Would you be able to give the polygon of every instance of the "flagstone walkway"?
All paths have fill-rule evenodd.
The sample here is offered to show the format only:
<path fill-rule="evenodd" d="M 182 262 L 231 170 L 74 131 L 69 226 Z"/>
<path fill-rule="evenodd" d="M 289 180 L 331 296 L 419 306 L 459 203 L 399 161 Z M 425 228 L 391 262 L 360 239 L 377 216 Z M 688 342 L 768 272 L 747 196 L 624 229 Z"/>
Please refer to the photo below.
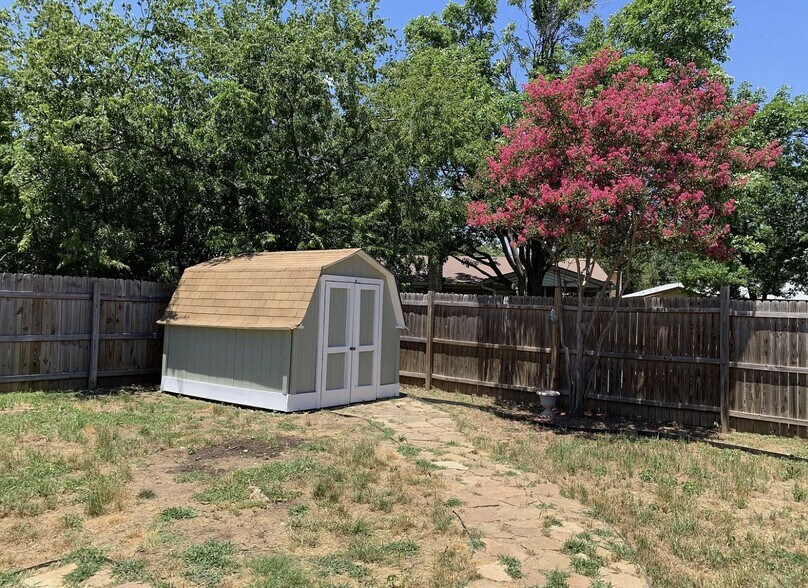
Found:
<path fill-rule="evenodd" d="M 605 524 L 589 516 L 581 502 L 563 497 L 559 486 L 542 479 L 537 474 L 514 471 L 506 465 L 495 462 L 490 456 L 476 450 L 448 414 L 436 406 L 413 398 L 402 398 L 339 409 L 338 413 L 379 421 L 394 430 L 397 438 L 404 437 L 407 443 L 421 449 L 419 457 L 430 458 L 439 469 L 435 473 L 444 477 L 447 496 L 461 500 L 463 505 L 452 508 L 467 529 L 485 545 L 475 550 L 473 562 L 481 578 L 472 582 L 468 588 L 543 587 L 553 570 L 569 573 L 568 588 L 606 587 L 611 583 L 612 588 L 647 588 L 651 584 L 639 568 L 615 555 L 628 552 L 619 536 Z M 584 532 L 586 541 L 595 544 L 595 559 L 583 554 L 565 554 L 564 543 Z M 587 571 L 591 577 L 575 572 Z"/>
<path fill-rule="evenodd" d="M 576 588 L 647 588 L 651 585 L 640 568 L 618 556 L 630 552 L 617 534 L 605 524 L 591 517 L 580 502 L 562 496 L 560 487 L 533 473 L 516 471 L 474 448 L 472 442 L 459 429 L 449 414 L 432 404 L 413 398 L 402 398 L 337 409 L 336 413 L 381 422 L 395 431 L 395 439 L 420 449 L 418 457 L 432 462 L 436 467 L 433 474 L 443 476 L 446 496 L 457 502 L 451 508 L 466 531 L 475 550 L 472 561 L 480 577 L 467 588 L 542 588 L 546 586 Z M 75 563 L 33 572 L 21 581 L 26 588 L 63 588 L 65 576 L 75 568 Z M 108 569 L 104 568 L 84 584 L 87 588 L 101 587 L 114 584 Z M 148 588 L 145 584 L 127 583 L 117 588 Z M 577 539 L 578 549 L 564 549 L 570 539 Z M 566 583 L 559 582 L 558 575 L 566 575 Z"/>

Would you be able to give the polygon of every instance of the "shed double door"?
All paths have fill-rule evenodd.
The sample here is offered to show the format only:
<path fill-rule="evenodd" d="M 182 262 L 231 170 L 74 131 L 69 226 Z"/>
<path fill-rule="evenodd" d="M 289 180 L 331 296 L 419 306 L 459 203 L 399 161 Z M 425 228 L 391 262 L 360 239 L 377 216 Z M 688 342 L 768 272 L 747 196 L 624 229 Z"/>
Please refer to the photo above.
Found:
<path fill-rule="evenodd" d="M 334 406 L 377 399 L 380 379 L 381 299 L 381 284 L 368 282 L 325 280 L 323 317 L 320 406 Z"/>

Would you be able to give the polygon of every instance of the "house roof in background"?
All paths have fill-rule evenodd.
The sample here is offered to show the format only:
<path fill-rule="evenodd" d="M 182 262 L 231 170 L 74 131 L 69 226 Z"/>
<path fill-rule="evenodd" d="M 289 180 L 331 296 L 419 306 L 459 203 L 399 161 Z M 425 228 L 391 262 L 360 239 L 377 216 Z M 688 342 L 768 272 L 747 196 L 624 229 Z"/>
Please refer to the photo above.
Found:
<path fill-rule="evenodd" d="M 491 269 L 481 264 L 486 273 L 474 266 L 479 264 L 468 257 L 450 257 L 443 267 L 443 278 L 448 283 L 477 283 L 490 279 L 489 275 L 493 273 Z M 505 256 L 500 256 L 494 258 L 501 272 L 507 277 L 514 273 Z M 574 275 L 577 273 L 576 260 L 573 258 L 562 260 L 558 264 L 559 268 Z M 592 274 L 592 279 L 602 283 L 607 280 L 607 272 L 596 262 Z"/>
<path fill-rule="evenodd" d="M 359 248 L 334 250 L 300 251 L 263 253 L 208 261 L 186 269 L 160 323 L 166 325 L 259 329 L 294 329 L 300 325 L 310 304 L 320 276 L 328 267 L 353 256 L 359 256 L 375 267 L 383 274 L 392 293 L 397 292 L 393 275 Z M 403 314 L 399 303 L 396 310 L 397 323 L 403 326 Z"/>

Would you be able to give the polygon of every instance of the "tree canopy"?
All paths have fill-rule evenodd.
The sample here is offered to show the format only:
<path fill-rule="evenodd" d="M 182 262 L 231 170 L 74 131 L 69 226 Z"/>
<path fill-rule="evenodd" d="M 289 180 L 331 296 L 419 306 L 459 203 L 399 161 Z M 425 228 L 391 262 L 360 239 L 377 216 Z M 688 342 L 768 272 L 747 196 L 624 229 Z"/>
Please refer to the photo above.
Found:
<path fill-rule="evenodd" d="M 695 62 L 699 67 L 707 68 L 717 63 L 727 62 L 728 51 L 732 36 L 731 30 L 736 23 L 733 6 L 730 0 L 634 0 L 622 8 L 609 19 L 609 35 L 620 47 L 639 54 L 650 64 L 662 66 L 667 57 L 681 63 Z"/>
<path fill-rule="evenodd" d="M 791 97 L 787 88 L 782 88 L 763 105 L 740 139 L 750 146 L 758 146 L 777 140 L 782 148 L 782 155 L 772 169 L 751 174 L 748 183 L 737 193 L 737 211 L 730 220 L 732 253 L 726 261 L 720 262 L 696 256 L 684 257 L 677 265 L 677 277 L 698 290 L 709 293 L 717 292 L 721 285 L 730 285 L 736 294 L 758 299 L 792 294 L 808 286 L 808 143 L 808 96 Z M 765 100 L 765 93 L 751 91 L 748 85 L 739 90 L 740 98 Z"/>
<path fill-rule="evenodd" d="M 386 214 L 386 202 L 373 182 L 374 139 L 380 125 L 370 99 L 389 40 L 388 32 L 371 7 L 346 0 L 280 5 L 246 1 L 190 4 L 177 0 L 162 0 L 118 11 L 110 3 L 46 1 L 35 5 L 17 5 L 4 19 L 4 85 L 8 90 L 14 115 L 8 174 L 26 221 L 13 246 L 7 245 L 8 266 L 34 271 L 175 279 L 185 266 L 211 256 L 267 249 L 287 249 L 361 244 L 383 258 L 388 251 L 386 241 L 376 237 L 375 223 Z"/>
<path fill-rule="evenodd" d="M 466 204 L 475 196 L 473 178 L 522 112 L 523 82 L 535 79 L 564 80 L 576 64 L 585 64 L 604 46 L 619 46 L 629 62 L 646 65 L 659 80 L 667 76 L 667 57 L 718 71 L 727 54 L 734 19 L 732 5 L 723 0 L 633 0 L 605 22 L 596 16 L 582 25 L 595 0 L 508 0 L 521 18 L 502 24 L 496 0 L 449 1 L 442 11 L 412 19 L 397 38 L 379 15 L 376 3 L 357 0 L 153 0 L 132 5 L 111 0 L 19 0 L 0 14 L 0 270 L 176 280 L 186 266 L 216 256 L 265 250 L 362 246 L 405 279 L 427 257 L 438 267 L 449 255 L 470 255 L 493 270 L 493 251 L 518 252 L 511 258 L 520 292 L 535 292 L 549 266 L 545 248 L 533 240 L 523 244 L 507 231 L 466 224 Z M 782 210 L 803 211 L 804 99 L 774 95 L 741 140 L 749 146 L 780 139 L 785 157 L 773 170 L 756 174 L 736 195 L 738 214 L 731 219 L 735 254 L 721 264 L 691 256 L 668 272 L 670 257 L 657 257 L 647 277 L 678 274 L 708 290 L 720 280 L 747 287 L 753 296 L 771 295 L 790 282 L 805 284 L 805 245 L 801 212 L 783 217 Z"/>

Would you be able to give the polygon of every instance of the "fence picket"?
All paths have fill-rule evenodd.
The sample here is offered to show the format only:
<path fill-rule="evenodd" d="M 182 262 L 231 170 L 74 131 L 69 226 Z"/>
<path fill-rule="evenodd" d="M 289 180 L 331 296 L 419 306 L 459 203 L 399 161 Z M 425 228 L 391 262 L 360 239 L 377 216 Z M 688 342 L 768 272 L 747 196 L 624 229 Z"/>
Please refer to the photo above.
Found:
<path fill-rule="evenodd" d="M 0 279 L 0 392 L 27 389 L 68 389 L 92 384 L 92 373 L 97 371 L 97 384 L 108 385 L 153 381 L 160 368 L 162 351 L 162 330 L 155 324 L 163 311 L 172 291 L 171 287 L 149 282 L 82 278 L 62 276 L 36 276 L 20 274 L 1 274 Z M 99 308 L 97 327 L 98 337 L 93 337 L 92 310 Z M 100 293 L 95 307 L 93 299 L 93 283 L 99 283 Z M 97 369 L 92 369 L 91 360 L 96 357 Z"/>
<path fill-rule="evenodd" d="M 723 395 L 725 421 L 735 429 L 808 436 L 808 302 L 763 302 L 730 300 L 724 308 L 717 299 L 698 299 L 638 299 L 621 301 L 603 348 L 603 356 L 595 372 L 596 392 L 589 406 L 614 414 L 638 416 L 705 427 L 721 420 Z M 431 384 L 442 389 L 484 394 L 526 402 L 537 402 L 533 389 L 552 386 L 552 374 L 555 369 L 558 390 L 566 387 L 565 352 L 559 347 L 556 363 L 551 362 L 553 334 L 548 314 L 554 303 L 552 298 L 434 294 L 434 353 Z M 402 294 L 402 302 L 409 330 L 401 344 L 401 375 L 404 382 L 423 383 L 427 294 Z M 577 307 L 575 299 L 565 298 L 559 306 L 559 324 L 569 345 Z M 608 314 L 616 302 L 607 299 L 596 320 L 595 338 L 608 323 Z M 585 353 L 592 355 L 594 339 L 589 339 Z M 585 316 L 591 313 L 591 301 L 585 301 Z"/>

